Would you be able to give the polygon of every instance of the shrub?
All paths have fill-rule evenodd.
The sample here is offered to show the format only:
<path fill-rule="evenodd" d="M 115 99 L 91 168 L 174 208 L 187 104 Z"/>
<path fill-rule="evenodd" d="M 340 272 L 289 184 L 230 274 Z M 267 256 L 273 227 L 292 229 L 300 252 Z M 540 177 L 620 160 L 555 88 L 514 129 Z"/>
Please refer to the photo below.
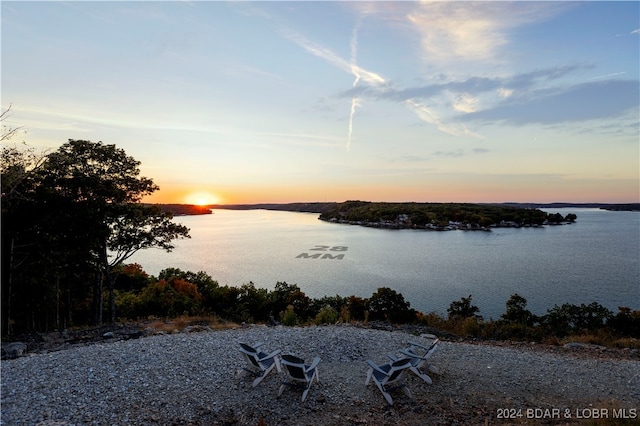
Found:
<path fill-rule="evenodd" d="M 343 306 L 341 309 L 340 314 L 340 320 L 344 323 L 348 323 L 351 321 L 351 317 L 350 312 L 347 306 Z"/>
<path fill-rule="evenodd" d="M 553 308 L 549 309 L 547 314 L 542 319 L 549 333 L 554 334 L 561 337 L 570 334 L 579 334 L 588 331 L 594 331 L 605 326 L 605 325 L 613 316 L 612 312 L 595 302 L 588 305 L 582 304 L 579 306 L 566 303 L 559 307 L 556 304 Z"/>
<path fill-rule="evenodd" d="M 125 318 L 134 319 L 140 316 L 138 296 L 132 292 L 124 292 L 115 290 L 115 294 L 116 308 L 119 316 Z"/>
<path fill-rule="evenodd" d="M 154 315 L 163 317 L 167 317 L 175 314 L 173 307 L 176 294 L 175 290 L 163 280 L 160 280 L 145 287 L 138 297 L 138 305 L 140 314 L 145 316 L 150 315 Z"/>
<path fill-rule="evenodd" d="M 314 323 L 318 325 L 323 324 L 333 324 L 337 322 L 340 317 L 337 311 L 333 307 L 327 305 L 320 310 L 320 312 L 316 315 Z"/>
<path fill-rule="evenodd" d="M 420 313 L 422 312 L 417 312 L 416 319 L 418 323 L 429 327 L 438 328 L 445 328 L 445 320 L 441 316 L 434 312 L 426 314 Z"/>
<path fill-rule="evenodd" d="M 142 266 L 136 263 L 131 263 L 133 264 L 119 265 L 114 268 L 113 273 L 116 277 L 114 283 L 115 290 L 134 291 L 138 292 L 150 283 L 150 277 L 142 268 Z"/>
<path fill-rule="evenodd" d="M 613 332 L 619 335 L 637 338 L 640 338 L 640 310 L 633 311 L 627 307 L 618 307 L 618 313 L 607 321 L 607 325 L 611 328 Z"/>
<path fill-rule="evenodd" d="M 292 305 L 288 305 L 285 311 L 281 313 L 280 317 L 281 321 L 282 324 L 288 326 L 294 326 L 297 324 L 298 320 L 297 316 L 294 310 L 294 306 Z"/>
<path fill-rule="evenodd" d="M 357 321 L 366 321 L 368 318 L 367 304 L 367 300 L 356 296 L 350 296 L 347 300 L 347 306 L 350 318 L 351 319 Z"/>
<path fill-rule="evenodd" d="M 474 317 L 465 317 L 461 322 L 459 326 L 459 333 L 466 336 L 470 336 L 477 337 L 480 335 L 481 329 L 480 323 L 478 322 L 478 318 Z"/>
<path fill-rule="evenodd" d="M 308 318 L 311 311 L 311 300 L 305 293 L 301 291 L 298 285 L 294 284 L 288 284 L 285 282 L 277 282 L 273 291 L 269 293 L 270 310 L 277 312 L 281 312 L 288 308 L 289 304 L 293 306 L 297 314 L 302 318 Z"/>

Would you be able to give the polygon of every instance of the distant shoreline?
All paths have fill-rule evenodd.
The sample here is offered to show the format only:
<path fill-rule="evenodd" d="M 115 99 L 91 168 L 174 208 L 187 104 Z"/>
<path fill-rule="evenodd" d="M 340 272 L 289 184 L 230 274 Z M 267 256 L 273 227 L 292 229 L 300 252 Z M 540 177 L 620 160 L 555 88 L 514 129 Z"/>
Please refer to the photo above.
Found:
<path fill-rule="evenodd" d="M 269 203 L 247 204 L 218 204 L 208 205 L 178 204 L 155 204 L 163 210 L 171 213 L 175 216 L 212 214 L 211 209 L 234 210 L 265 210 L 314 213 L 322 214 L 330 210 L 336 206 L 339 202 L 298 202 L 296 203 Z M 559 202 L 555 203 L 472 203 L 470 204 L 497 206 L 511 207 L 527 209 L 543 208 L 547 209 L 554 208 L 596 208 L 609 211 L 636 211 L 640 212 L 640 203 L 627 203 L 619 204 L 597 203 L 566 203 Z M 418 204 L 457 204 L 455 203 L 415 203 Z M 390 204 L 404 204 L 402 203 L 387 203 Z"/>
<path fill-rule="evenodd" d="M 208 207 L 212 209 L 235 210 L 254 210 L 258 209 L 301 212 L 318 213 L 322 213 L 330 209 L 340 203 L 336 202 L 311 202 L 307 203 L 269 203 L 247 204 L 223 204 L 209 205 Z M 526 208 L 597 208 L 610 211 L 640 211 L 640 203 L 623 203 L 619 204 L 603 203 L 565 203 L 561 202 L 553 203 L 515 203 L 507 202 L 505 203 L 471 203 L 471 204 Z M 418 204 L 457 204 L 455 203 L 415 203 Z M 401 203 L 388 203 L 391 204 L 403 204 Z"/>

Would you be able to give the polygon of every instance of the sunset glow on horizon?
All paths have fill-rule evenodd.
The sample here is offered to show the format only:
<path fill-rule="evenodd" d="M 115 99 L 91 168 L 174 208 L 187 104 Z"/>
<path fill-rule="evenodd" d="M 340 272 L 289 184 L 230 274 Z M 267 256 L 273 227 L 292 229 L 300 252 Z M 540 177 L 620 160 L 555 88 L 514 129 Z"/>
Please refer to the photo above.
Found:
<path fill-rule="evenodd" d="M 161 189 L 142 201 L 151 203 L 220 204 L 365 201 L 412 202 L 640 203 L 640 3 L 635 1 L 609 2 L 441 2 L 197 2 L 21 2 L 2 1 L 2 109 L 12 108 L 4 124 L 25 130 L 15 142 L 53 151 L 70 139 L 84 139 L 117 145 L 140 162 L 141 175 L 151 178 Z"/>
<path fill-rule="evenodd" d="M 211 193 L 201 191 L 192 193 L 185 197 L 183 202 L 186 204 L 191 204 L 203 206 L 208 205 L 217 204 L 221 203 L 220 197 Z M 168 203 L 175 202 L 175 200 L 171 200 L 169 201 L 156 201 Z"/>

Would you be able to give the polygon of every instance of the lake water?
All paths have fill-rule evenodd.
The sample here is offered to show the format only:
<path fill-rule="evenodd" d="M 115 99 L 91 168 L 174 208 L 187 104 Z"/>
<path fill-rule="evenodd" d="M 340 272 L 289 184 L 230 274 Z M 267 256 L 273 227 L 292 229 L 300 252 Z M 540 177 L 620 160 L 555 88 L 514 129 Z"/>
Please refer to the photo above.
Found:
<path fill-rule="evenodd" d="M 470 295 L 484 317 L 497 319 L 505 310 L 505 303 L 513 292 L 526 298 L 531 311 L 539 315 L 556 305 L 598 302 L 616 313 L 618 305 L 640 309 L 640 212 L 612 212 L 595 209 L 556 209 L 549 212 L 576 213 L 578 217 L 576 224 L 538 228 L 501 228 L 490 231 L 454 231 L 386 230 L 328 223 L 317 219 L 319 214 L 256 210 L 215 210 L 213 215 L 175 217 L 175 221 L 190 228 L 191 239 L 176 241 L 176 248 L 171 254 L 155 249 L 139 251 L 128 261 L 141 264 L 146 272 L 156 276 L 163 268 L 174 267 L 193 272 L 205 271 L 221 285 L 238 286 L 251 281 L 257 286 L 272 290 L 278 281 L 296 284 L 311 298 L 335 295 L 369 297 L 380 287 L 389 287 L 399 292 L 419 311 L 445 314 L 451 302 Z"/>

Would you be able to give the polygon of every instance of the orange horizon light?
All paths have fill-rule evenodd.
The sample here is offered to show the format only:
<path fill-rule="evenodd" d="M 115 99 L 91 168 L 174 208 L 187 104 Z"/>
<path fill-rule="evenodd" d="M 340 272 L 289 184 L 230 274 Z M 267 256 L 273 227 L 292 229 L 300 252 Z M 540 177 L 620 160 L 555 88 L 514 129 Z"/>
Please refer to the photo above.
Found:
<path fill-rule="evenodd" d="M 201 206 L 217 204 L 220 204 L 220 197 L 217 195 L 210 192 L 204 191 L 199 191 L 188 194 L 184 198 L 185 204 L 191 204 Z"/>

